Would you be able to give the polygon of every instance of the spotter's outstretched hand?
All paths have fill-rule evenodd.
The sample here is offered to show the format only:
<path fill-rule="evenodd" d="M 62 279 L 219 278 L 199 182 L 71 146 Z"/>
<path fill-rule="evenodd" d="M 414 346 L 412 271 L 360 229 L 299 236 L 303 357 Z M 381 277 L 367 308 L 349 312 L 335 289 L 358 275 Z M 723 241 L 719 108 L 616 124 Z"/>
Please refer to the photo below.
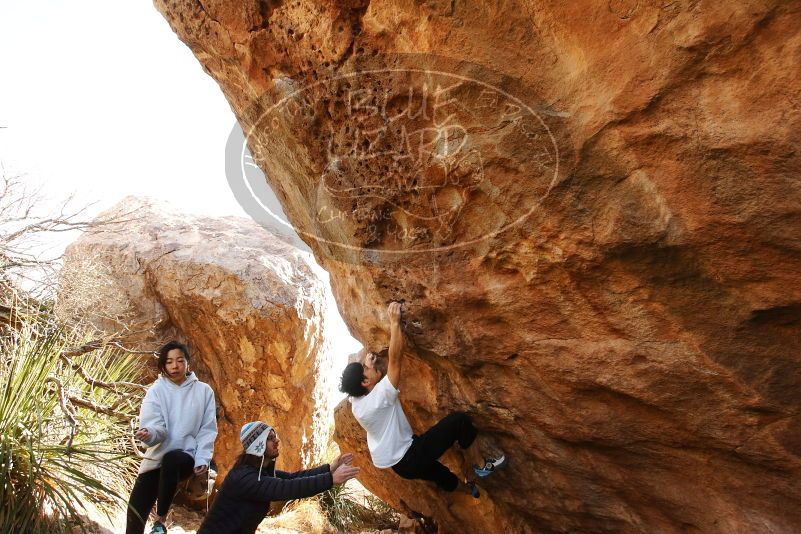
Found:
<path fill-rule="evenodd" d="M 356 477 L 360 471 L 359 468 L 348 465 L 343 464 L 337 468 L 334 472 L 332 477 L 334 484 L 340 484 L 346 482 L 346 481 Z"/>
<path fill-rule="evenodd" d="M 353 453 L 344 453 L 339 456 L 331 463 L 329 467 L 332 474 L 342 465 L 346 465 L 351 466 L 353 459 Z"/>

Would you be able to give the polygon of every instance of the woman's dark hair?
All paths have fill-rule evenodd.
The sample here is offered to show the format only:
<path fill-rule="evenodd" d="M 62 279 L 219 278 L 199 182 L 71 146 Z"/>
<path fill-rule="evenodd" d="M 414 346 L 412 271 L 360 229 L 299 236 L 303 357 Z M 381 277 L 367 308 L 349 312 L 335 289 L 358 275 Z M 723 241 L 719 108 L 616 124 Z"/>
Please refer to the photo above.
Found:
<path fill-rule="evenodd" d="M 245 465 L 253 466 L 258 467 L 263 465 L 264 468 L 269 468 L 270 463 L 275 460 L 270 460 L 266 458 L 264 462 L 262 462 L 262 458 L 258 456 L 247 454 L 246 452 L 242 452 L 235 460 L 234 466 Z"/>
<path fill-rule="evenodd" d="M 166 362 L 168 353 L 175 349 L 181 350 L 188 365 L 191 360 L 187 346 L 177 341 L 170 341 L 162 346 L 158 351 L 158 367 L 159 371 L 166 374 Z"/>
<path fill-rule="evenodd" d="M 368 392 L 367 388 L 361 383 L 364 378 L 364 370 L 363 365 L 359 362 L 352 362 L 346 366 L 342 374 L 340 386 L 339 390 L 342 392 L 354 397 L 360 397 L 366 395 Z"/>

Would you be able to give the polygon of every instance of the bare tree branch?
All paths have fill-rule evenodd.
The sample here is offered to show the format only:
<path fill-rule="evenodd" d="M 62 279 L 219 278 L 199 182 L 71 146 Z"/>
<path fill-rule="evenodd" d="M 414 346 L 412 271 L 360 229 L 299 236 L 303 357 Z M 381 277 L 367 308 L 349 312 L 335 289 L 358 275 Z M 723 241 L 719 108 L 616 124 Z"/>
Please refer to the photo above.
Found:
<path fill-rule="evenodd" d="M 14 277 L 27 285 L 37 286 L 37 280 L 55 280 L 53 275 L 62 257 L 61 252 L 48 257 L 42 252 L 43 240 L 51 235 L 82 231 L 91 233 L 107 231 L 114 233 L 124 231 L 126 223 L 140 219 L 136 209 L 108 214 L 92 220 L 89 215 L 90 204 L 76 207 L 73 194 L 54 205 L 46 201 L 40 188 L 32 187 L 23 180 L 23 175 L 9 173 L 0 162 L 0 286 Z M 39 289 L 42 294 L 54 294 L 55 284 L 39 283 Z"/>
<path fill-rule="evenodd" d="M 63 384 L 56 378 L 51 376 L 46 379 L 44 383 L 53 383 L 56 389 L 59 397 L 59 403 L 62 412 L 70 425 L 70 435 L 66 447 L 67 452 L 69 453 L 71 449 L 77 427 L 76 414 L 70 405 L 69 405 Z"/>
<path fill-rule="evenodd" d="M 101 405 L 87 399 L 72 395 L 69 395 L 69 401 L 74 404 L 93 411 L 99 413 L 116 417 L 124 421 L 127 421 L 135 418 L 135 415 L 128 414 L 117 411 L 110 407 Z"/>
<path fill-rule="evenodd" d="M 101 349 L 108 345 L 108 342 L 103 340 L 93 340 L 79 347 L 60 352 L 60 357 L 70 368 L 77 372 L 86 383 L 93 387 L 98 387 L 109 390 L 115 391 L 119 388 L 139 389 L 143 391 L 147 389 L 145 385 L 129 382 L 106 382 L 90 376 L 84 371 L 81 366 L 70 358 L 82 355 L 95 350 Z"/>
<path fill-rule="evenodd" d="M 0 305 L 0 323 L 4 324 L 16 329 L 20 328 L 21 322 L 14 308 L 4 305 Z"/>

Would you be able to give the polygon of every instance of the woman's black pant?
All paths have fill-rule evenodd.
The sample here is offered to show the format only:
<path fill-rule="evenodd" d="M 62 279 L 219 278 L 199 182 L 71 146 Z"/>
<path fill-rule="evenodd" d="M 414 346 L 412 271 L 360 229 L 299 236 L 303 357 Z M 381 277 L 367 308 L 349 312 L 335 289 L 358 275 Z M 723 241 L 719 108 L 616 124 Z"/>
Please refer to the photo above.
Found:
<path fill-rule="evenodd" d="M 194 460 L 192 456 L 180 450 L 173 450 L 168 452 L 163 456 L 160 468 L 139 474 L 135 482 L 128 504 L 126 534 L 143 534 L 147 519 L 154 504 L 158 501 L 157 514 L 162 517 L 167 514 L 177 490 L 179 482 L 190 477 L 193 472 Z"/>

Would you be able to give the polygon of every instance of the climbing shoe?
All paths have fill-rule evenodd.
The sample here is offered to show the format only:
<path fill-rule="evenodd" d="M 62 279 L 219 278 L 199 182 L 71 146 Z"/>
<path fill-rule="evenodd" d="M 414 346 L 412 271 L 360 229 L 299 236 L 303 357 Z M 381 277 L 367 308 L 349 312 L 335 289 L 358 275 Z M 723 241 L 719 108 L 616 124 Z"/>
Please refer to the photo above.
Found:
<path fill-rule="evenodd" d="M 475 473 L 480 477 L 486 477 L 506 466 L 507 462 L 505 455 L 501 455 L 496 458 L 487 458 L 483 467 L 473 466 Z"/>
<path fill-rule="evenodd" d="M 156 521 L 153 525 L 150 534 L 165 534 L 167 533 L 167 529 L 165 525 L 159 521 Z"/>

